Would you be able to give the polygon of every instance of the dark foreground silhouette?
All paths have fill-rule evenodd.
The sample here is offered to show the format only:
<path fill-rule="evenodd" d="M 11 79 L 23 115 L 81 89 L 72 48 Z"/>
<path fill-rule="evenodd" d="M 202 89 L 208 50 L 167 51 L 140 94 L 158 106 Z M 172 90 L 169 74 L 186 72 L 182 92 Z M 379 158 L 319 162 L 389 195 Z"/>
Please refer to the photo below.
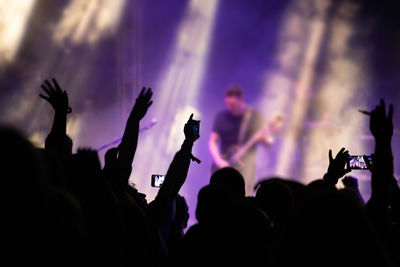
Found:
<path fill-rule="evenodd" d="M 343 178 L 344 189 L 337 189 L 336 182 L 351 171 L 346 166 L 349 152 L 342 148 L 334 158 L 329 150 L 329 165 L 323 177 L 306 185 L 277 177 L 265 178 L 257 184 L 255 197 L 245 197 L 245 185 L 243 177 L 237 170 L 228 167 L 216 171 L 210 178 L 210 183 L 199 191 L 196 212 L 197 223 L 184 234 L 189 216 L 186 201 L 178 192 L 187 178 L 191 161 L 197 160 L 192 154 L 192 148 L 199 136 L 194 129 L 196 124 L 192 113 L 183 128 L 185 137 L 179 150 L 171 161 L 165 180 L 154 200 L 148 203 L 144 195 L 128 183 L 137 146 L 140 122 L 152 103 L 152 90 L 143 88 L 128 118 L 121 142 L 117 147 L 110 148 L 105 155 L 105 165 L 102 169 L 96 151 L 89 148 L 78 149 L 76 154 L 71 153 L 73 143 L 66 133 L 67 115 L 72 112 L 66 91 L 62 90 L 56 80 L 44 82 L 41 97 L 52 105 L 55 113 L 53 124 L 43 149 L 36 148 L 18 132 L 7 126 L 0 127 L 2 190 L 2 265 L 17 266 L 306 266 L 400 266 L 400 190 L 393 174 L 393 159 L 391 144 L 393 132 L 393 106 L 387 111 L 383 101 L 370 112 L 370 129 L 376 143 L 371 172 L 372 195 L 365 203 L 357 189 L 357 180 L 349 175 Z"/>

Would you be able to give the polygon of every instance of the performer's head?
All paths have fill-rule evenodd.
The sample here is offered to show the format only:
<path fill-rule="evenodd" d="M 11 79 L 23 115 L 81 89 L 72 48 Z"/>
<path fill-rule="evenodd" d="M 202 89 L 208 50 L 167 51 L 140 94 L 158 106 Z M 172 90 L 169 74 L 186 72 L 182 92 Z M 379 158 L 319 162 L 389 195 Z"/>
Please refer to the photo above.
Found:
<path fill-rule="evenodd" d="M 237 116 L 243 114 L 245 110 L 245 105 L 242 88 L 238 85 L 234 84 L 236 85 L 233 85 L 229 86 L 225 92 L 225 102 L 227 110 L 233 115 Z"/>

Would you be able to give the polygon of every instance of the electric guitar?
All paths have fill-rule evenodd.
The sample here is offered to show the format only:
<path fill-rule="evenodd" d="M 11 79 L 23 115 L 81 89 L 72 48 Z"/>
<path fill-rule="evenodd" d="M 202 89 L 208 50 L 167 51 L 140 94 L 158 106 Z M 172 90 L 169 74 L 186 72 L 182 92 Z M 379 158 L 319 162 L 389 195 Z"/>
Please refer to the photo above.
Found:
<path fill-rule="evenodd" d="M 281 129 L 284 121 L 284 116 L 280 113 L 275 113 L 272 117 L 266 126 L 265 126 L 254 134 L 251 137 L 248 141 L 241 145 L 235 145 L 229 148 L 228 152 L 222 155 L 222 158 L 228 162 L 230 166 L 235 168 L 239 170 L 243 167 L 243 159 L 250 149 L 252 149 L 256 144 L 260 142 L 260 135 L 266 136 L 267 144 L 270 145 L 274 142 L 273 133 Z M 213 162 L 211 169 L 213 173 L 220 168 Z"/>

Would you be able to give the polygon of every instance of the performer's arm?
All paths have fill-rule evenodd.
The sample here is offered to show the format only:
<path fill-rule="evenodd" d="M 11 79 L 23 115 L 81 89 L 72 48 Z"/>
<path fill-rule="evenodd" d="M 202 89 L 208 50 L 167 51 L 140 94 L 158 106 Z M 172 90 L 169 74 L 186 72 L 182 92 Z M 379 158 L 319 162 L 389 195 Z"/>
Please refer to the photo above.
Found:
<path fill-rule="evenodd" d="M 212 132 L 210 136 L 209 143 L 209 149 L 214 162 L 219 168 L 222 168 L 230 166 L 230 165 L 227 161 L 223 159 L 220 153 L 218 145 L 219 138 L 220 138 L 218 134 L 214 132 Z"/>
<path fill-rule="evenodd" d="M 261 131 L 256 134 L 256 138 L 260 144 L 261 144 L 268 147 L 269 146 L 270 146 L 274 143 L 274 139 L 273 137 L 268 131 L 264 130 L 262 131 Z"/>

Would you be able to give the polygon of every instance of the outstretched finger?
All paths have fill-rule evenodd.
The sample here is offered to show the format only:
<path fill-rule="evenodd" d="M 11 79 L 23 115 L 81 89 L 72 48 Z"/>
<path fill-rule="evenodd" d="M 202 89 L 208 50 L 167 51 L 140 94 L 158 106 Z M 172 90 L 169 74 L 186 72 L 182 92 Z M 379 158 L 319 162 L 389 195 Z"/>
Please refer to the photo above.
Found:
<path fill-rule="evenodd" d="M 151 98 L 153 94 L 153 91 L 152 93 L 151 88 L 149 88 L 145 95 L 147 101 L 149 101 Z"/>
<path fill-rule="evenodd" d="M 378 116 L 386 116 L 386 110 L 385 101 L 382 99 L 380 100 L 380 104 L 381 105 L 377 106 L 377 112 L 379 113 L 376 113 L 380 115 Z"/>
<path fill-rule="evenodd" d="M 343 153 L 345 150 L 345 148 L 341 148 L 341 150 L 337 153 L 336 157 L 341 154 L 343 154 Z"/>
<path fill-rule="evenodd" d="M 45 80 L 45 82 L 47 86 L 47 88 L 51 91 L 55 91 L 55 89 L 54 88 L 48 80 Z"/>
<path fill-rule="evenodd" d="M 39 94 L 39 98 L 40 97 L 45 100 L 49 102 L 50 102 L 50 98 L 42 94 Z"/>
<path fill-rule="evenodd" d="M 347 151 L 345 151 L 341 154 L 340 155 L 341 160 L 346 161 L 348 160 L 349 156 L 349 152 Z"/>
<path fill-rule="evenodd" d="M 147 88 L 143 87 L 138 97 L 139 98 L 143 97 L 145 92 L 145 89 Z"/>
<path fill-rule="evenodd" d="M 380 105 L 383 109 L 386 113 L 385 105 L 385 103 L 384 99 L 380 99 Z"/>
<path fill-rule="evenodd" d="M 50 98 L 53 94 L 50 90 L 47 89 L 45 85 L 41 85 L 41 87 L 46 93 Z"/>
<path fill-rule="evenodd" d="M 153 103 L 153 101 L 151 101 L 147 104 L 147 108 L 149 108 Z"/>
<path fill-rule="evenodd" d="M 329 153 L 329 162 L 331 163 L 333 160 L 332 151 L 330 148 Z"/>
<path fill-rule="evenodd" d="M 52 78 L 52 81 L 56 90 L 61 92 L 61 89 L 58 83 L 55 78 Z"/>
<path fill-rule="evenodd" d="M 193 119 L 193 115 L 195 114 L 192 113 L 189 118 L 189 121 L 192 121 Z"/>

